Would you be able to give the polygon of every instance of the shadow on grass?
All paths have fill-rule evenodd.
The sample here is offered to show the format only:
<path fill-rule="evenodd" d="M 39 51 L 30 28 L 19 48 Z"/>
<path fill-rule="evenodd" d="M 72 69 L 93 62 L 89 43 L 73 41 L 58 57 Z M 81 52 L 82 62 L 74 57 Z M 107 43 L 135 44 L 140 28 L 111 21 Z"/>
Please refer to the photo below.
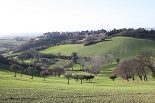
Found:
<path fill-rule="evenodd" d="M 21 102 L 19 103 L 24 102 L 31 102 L 37 99 L 35 98 L 17 98 L 12 97 L 8 98 L 2 99 L 0 97 L 0 101 L 6 102 L 7 101 L 12 101 Z"/>

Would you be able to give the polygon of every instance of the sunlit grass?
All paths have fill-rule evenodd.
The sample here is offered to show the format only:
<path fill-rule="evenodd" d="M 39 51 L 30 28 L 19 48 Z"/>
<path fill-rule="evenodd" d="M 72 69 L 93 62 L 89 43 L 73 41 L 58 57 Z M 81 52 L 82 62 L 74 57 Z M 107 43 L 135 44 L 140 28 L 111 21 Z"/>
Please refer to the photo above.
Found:
<path fill-rule="evenodd" d="M 22 79 L 19 74 L 17 74 L 17 78 L 13 77 L 14 73 L 10 71 L 5 71 L 1 69 L 0 70 L 0 102 L 33 102 L 37 103 L 40 102 L 65 103 L 63 102 L 69 103 L 73 102 L 78 103 L 86 102 L 95 103 L 101 102 L 102 103 L 104 102 L 109 103 L 109 102 L 114 103 L 127 102 L 134 103 L 145 102 L 149 103 L 153 103 L 155 99 L 155 87 L 154 89 L 155 81 L 150 75 L 148 82 L 140 81 L 138 77 L 136 77 L 136 81 L 127 81 L 120 79 L 122 78 L 118 78 L 114 81 L 113 81 L 108 77 L 112 75 L 113 75 L 113 70 L 117 65 L 118 64 L 114 64 L 110 65 L 105 65 L 101 72 L 101 74 L 97 76 L 91 81 L 83 81 L 83 84 L 80 84 L 80 82 L 77 82 L 73 79 L 70 80 L 70 84 L 68 86 L 67 81 L 67 79 L 62 76 L 60 77 L 48 76 L 45 82 L 42 77 L 36 76 L 35 75 L 34 79 L 29 79 L 32 77 L 28 75 L 23 75 Z M 74 68 L 78 71 L 79 65 L 76 64 Z M 1 65 L 0 68 L 4 68 L 2 67 L 8 68 L 7 66 Z"/>
<path fill-rule="evenodd" d="M 127 58 L 131 56 L 135 56 L 141 51 L 148 49 L 154 49 L 155 51 L 155 41 L 146 39 L 142 39 L 129 37 L 113 37 L 110 41 L 106 41 L 92 45 L 88 46 L 85 46 L 85 47 L 81 44 L 76 44 L 72 45 L 70 44 L 66 45 L 62 45 L 48 48 L 39 52 L 44 53 L 55 53 L 53 54 L 61 53 L 63 55 L 71 55 L 72 52 L 77 52 L 79 56 L 85 56 L 83 57 L 90 56 L 98 55 L 101 56 L 105 56 L 107 54 L 111 54 L 115 56 L 116 57 L 123 58 Z"/>
<path fill-rule="evenodd" d="M 84 47 L 82 44 L 75 44 L 73 45 L 69 44 L 65 44 L 67 45 L 63 45 L 51 47 L 44 50 L 39 51 L 42 53 L 48 53 L 46 54 L 51 53 L 57 54 L 60 53 L 63 55 L 67 55 L 70 56 L 72 52 L 76 52 Z"/>

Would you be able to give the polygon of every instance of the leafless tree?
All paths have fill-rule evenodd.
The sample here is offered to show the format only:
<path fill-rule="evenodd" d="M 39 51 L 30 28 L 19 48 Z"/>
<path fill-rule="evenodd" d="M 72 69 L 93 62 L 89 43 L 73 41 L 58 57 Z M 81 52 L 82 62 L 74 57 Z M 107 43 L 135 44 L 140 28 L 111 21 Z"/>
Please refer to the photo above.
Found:
<path fill-rule="evenodd" d="M 111 62 L 111 65 L 114 59 L 114 56 L 111 54 L 107 54 L 106 57 L 106 59 L 109 65 Z"/>
<path fill-rule="evenodd" d="M 147 75 L 149 71 L 149 69 L 141 62 L 142 61 L 137 58 L 131 58 L 127 60 L 125 60 L 121 63 L 120 64 L 115 70 L 114 72 L 116 76 L 120 76 L 122 78 L 127 80 L 128 82 L 130 77 L 131 79 L 131 76 L 134 81 L 134 76 L 137 75 L 141 78 L 139 79 L 142 80 L 142 76 L 144 76 L 144 80 L 147 81 Z"/>
<path fill-rule="evenodd" d="M 132 76 L 134 81 L 134 76 L 135 72 L 134 74 L 134 69 L 133 69 L 131 60 L 125 60 L 115 69 L 114 73 L 116 76 L 120 76 L 122 78 L 127 80 L 128 81 L 129 81 L 129 77 L 130 79 Z"/>
<path fill-rule="evenodd" d="M 106 60 L 102 57 L 98 56 L 93 56 L 95 57 L 91 57 L 90 60 L 85 63 L 84 68 L 85 71 L 96 75 L 99 74 L 99 73 L 102 68 L 105 61 Z"/>
<path fill-rule="evenodd" d="M 147 81 L 147 75 L 149 72 L 149 68 L 142 62 L 141 61 L 139 58 L 137 58 L 133 59 L 132 63 L 133 61 L 133 66 L 135 70 L 136 76 L 137 74 L 142 82 L 143 79 L 142 78 L 144 75 L 144 81 Z"/>
<path fill-rule="evenodd" d="M 149 68 L 152 72 L 152 77 L 155 77 L 155 69 L 154 64 L 155 52 L 152 50 L 148 50 L 141 52 L 138 57 L 141 63 L 145 65 L 144 66 Z"/>

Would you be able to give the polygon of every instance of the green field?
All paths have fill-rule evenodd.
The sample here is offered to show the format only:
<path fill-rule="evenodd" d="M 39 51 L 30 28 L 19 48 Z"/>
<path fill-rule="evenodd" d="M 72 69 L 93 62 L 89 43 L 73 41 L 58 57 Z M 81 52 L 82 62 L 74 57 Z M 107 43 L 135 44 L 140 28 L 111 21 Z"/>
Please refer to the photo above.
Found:
<path fill-rule="evenodd" d="M 155 51 L 155 41 L 146 39 L 142 39 L 129 37 L 114 37 L 111 40 L 107 41 L 106 41 L 92 45 L 88 46 L 85 46 L 85 47 L 81 44 L 69 45 L 71 44 L 56 46 L 52 47 L 39 51 L 42 53 L 53 53 L 55 54 L 60 53 L 66 55 L 71 55 L 72 52 L 77 52 L 79 56 L 92 56 L 96 55 L 105 56 L 107 54 L 111 54 L 115 56 L 116 57 L 122 58 L 126 58 L 131 56 L 135 56 L 141 51 L 148 49 L 154 49 Z"/>
<path fill-rule="evenodd" d="M 128 82 L 119 78 L 118 77 L 115 81 L 109 80 L 109 76 L 113 74 L 113 70 L 117 65 L 118 64 L 114 64 L 110 65 L 105 65 L 101 72 L 101 74 L 97 76 L 91 81 L 84 81 L 82 85 L 80 82 L 77 82 L 71 78 L 69 86 L 67 83 L 67 79 L 62 76 L 60 78 L 51 76 L 48 76 L 44 82 L 42 77 L 35 77 L 32 81 L 31 76 L 27 75 L 23 75 L 22 79 L 18 73 L 17 78 L 13 77 L 14 73 L 6 70 L 9 70 L 8 66 L 0 65 L 0 97 L 0 102 L 14 103 L 19 102 L 24 102 L 29 103 L 27 102 L 40 103 L 45 103 L 49 102 L 56 103 L 105 103 L 154 103 L 155 99 L 155 89 L 154 87 L 155 83 L 155 79 L 150 77 L 148 81 L 147 82 L 141 81 L 137 78 L 136 77 L 136 81 L 128 81 Z M 77 68 L 79 67 L 74 67 Z"/>
<path fill-rule="evenodd" d="M 77 82 L 72 78 L 69 85 L 67 84 L 67 80 L 62 74 L 61 77 L 48 76 L 45 82 L 41 76 L 35 76 L 34 79 L 30 79 L 32 76 L 24 74 L 22 79 L 18 73 L 16 78 L 12 76 L 14 76 L 14 72 L 11 72 L 8 66 L 0 64 L 0 103 L 16 103 L 20 102 L 27 103 L 33 102 L 31 103 L 155 103 L 155 79 L 148 75 L 148 81 L 140 81 L 139 77 L 135 77 L 136 81 L 128 81 L 118 78 L 114 81 L 108 78 L 113 75 L 113 71 L 117 66 L 116 62 L 112 64 L 105 64 L 99 74 L 91 81 L 83 81 L 83 84 L 80 84 L 80 81 Z M 107 54 L 112 54 L 117 57 L 123 58 L 127 58 L 131 56 L 135 56 L 141 51 L 147 49 L 155 49 L 155 41 L 145 39 L 141 39 L 128 37 L 115 37 L 110 40 L 102 42 L 92 45 L 84 47 L 82 44 L 68 45 L 70 44 L 51 47 L 39 52 L 46 53 L 53 53 L 55 54 L 60 53 L 63 55 L 71 55 L 72 52 L 77 52 L 79 56 L 90 56 L 99 55 L 103 56 Z M 75 64 L 72 73 L 77 74 L 86 73 L 81 71 L 80 72 L 80 68 L 79 64 Z M 65 60 L 59 60 L 56 64 L 68 62 Z M 28 63 L 32 60 L 29 59 L 24 61 Z M 65 72 L 70 72 L 69 70 Z"/>
<path fill-rule="evenodd" d="M 29 40 L 30 40 L 30 37 L 22 37 L 20 38 L 24 40 L 22 41 L 16 41 L 16 39 L 15 38 L 9 39 L 0 39 L 0 51 L 2 51 L 6 49 L 8 49 L 4 46 L 2 45 L 13 45 L 18 46 L 24 43 Z"/>

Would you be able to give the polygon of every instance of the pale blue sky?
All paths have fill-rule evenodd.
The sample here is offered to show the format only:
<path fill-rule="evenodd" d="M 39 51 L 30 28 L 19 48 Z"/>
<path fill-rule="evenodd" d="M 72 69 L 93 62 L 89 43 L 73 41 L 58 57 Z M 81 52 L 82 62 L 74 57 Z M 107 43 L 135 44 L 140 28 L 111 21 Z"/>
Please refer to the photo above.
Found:
<path fill-rule="evenodd" d="M 0 35 L 8 33 L 23 33 L 40 32 L 63 31 L 67 31 L 90 30 L 105 29 L 120 28 L 131 28 L 129 27 L 136 28 L 142 27 L 147 28 L 154 28 L 155 26 L 155 0 L 0 0 Z"/>

